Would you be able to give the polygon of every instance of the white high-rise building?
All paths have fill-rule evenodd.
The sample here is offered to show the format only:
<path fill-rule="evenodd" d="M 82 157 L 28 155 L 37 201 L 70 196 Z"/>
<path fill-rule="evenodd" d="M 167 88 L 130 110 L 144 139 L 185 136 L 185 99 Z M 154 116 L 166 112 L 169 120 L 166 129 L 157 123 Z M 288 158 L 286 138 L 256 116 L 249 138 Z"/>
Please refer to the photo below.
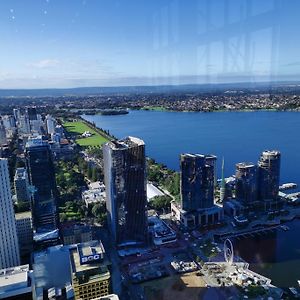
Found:
<path fill-rule="evenodd" d="M 13 110 L 13 114 L 16 122 L 18 122 L 21 115 L 20 110 L 18 108 L 14 108 Z"/>
<path fill-rule="evenodd" d="M 50 135 L 55 133 L 55 128 L 56 124 L 55 120 L 51 115 L 47 115 L 46 118 L 46 123 L 48 135 L 49 133 Z"/>
<path fill-rule="evenodd" d="M 0 158 L 0 218 L 0 269 L 8 268 L 20 265 L 20 261 L 19 248 L 16 227 L 15 217 L 12 200 L 10 184 L 7 159 Z"/>
<path fill-rule="evenodd" d="M 6 130 L 4 125 L 3 122 L 2 118 L 0 116 L 0 146 L 3 145 L 7 144 Z"/>
<path fill-rule="evenodd" d="M 30 124 L 29 119 L 27 115 L 22 115 L 21 117 L 20 115 L 19 122 L 19 129 L 21 133 L 28 134 L 30 133 Z"/>

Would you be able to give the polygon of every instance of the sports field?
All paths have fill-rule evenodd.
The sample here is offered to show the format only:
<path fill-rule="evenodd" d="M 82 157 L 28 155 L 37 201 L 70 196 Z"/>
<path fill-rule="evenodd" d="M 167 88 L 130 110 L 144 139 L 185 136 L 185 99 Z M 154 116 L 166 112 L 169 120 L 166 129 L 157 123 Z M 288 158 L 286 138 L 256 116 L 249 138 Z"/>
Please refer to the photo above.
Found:
<path fill-rule="evenodd" d="M 101 135 L 93 129 L 86 125 L 84 122 L 80 121 L 75 121 L 77 122 L 65 122 L 63 125 L 66 131 L 77 136 L 76 141 L 76 143 L 83 147 L 99 146 L 108 141 L 108 139 L 103 135 L 104 136 Z M 83 138 L 81 136 L 85 131 L 89 131 L 92 135 L 91 137 Z"/>

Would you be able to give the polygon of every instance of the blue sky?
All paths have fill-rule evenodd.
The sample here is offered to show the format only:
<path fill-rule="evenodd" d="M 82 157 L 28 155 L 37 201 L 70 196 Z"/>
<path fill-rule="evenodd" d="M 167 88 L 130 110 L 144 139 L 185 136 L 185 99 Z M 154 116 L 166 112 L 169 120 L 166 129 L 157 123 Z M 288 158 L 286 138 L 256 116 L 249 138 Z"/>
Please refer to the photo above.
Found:
<path fill-rule="evenodd" d="M 105 86 L 157 84 L 210 83 L 219 82 L 286 80 L 298 80 L 300 72 L 300 20 L 299 16 L 300 1 L 295 0 L 134 0 L 1 0 L 0 4 L 0 88 L 35 88 L 91 86 Z"/>

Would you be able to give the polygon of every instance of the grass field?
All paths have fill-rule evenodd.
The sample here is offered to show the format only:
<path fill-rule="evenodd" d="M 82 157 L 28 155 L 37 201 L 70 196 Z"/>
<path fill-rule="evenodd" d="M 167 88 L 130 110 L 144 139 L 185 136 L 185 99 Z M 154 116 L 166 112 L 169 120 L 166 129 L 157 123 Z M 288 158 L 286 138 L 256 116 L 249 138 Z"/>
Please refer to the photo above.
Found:
<path fill-rule="evenodd" d="M 65 122 L 63 125 L 66 130 L 67 131 L 72 134 L 77 134 L 75 135 L 79 136 L 86 131 L 88 131 L 93 135 L 90 137 L 84 138 L 78 137 L 80 138 L 76 138 L 76 143 L 83 147 L 98 146 L 108 141 L 109 140 L 105 137 L 101 135 L 81 121 L 76 121 L 78 122 Z"/>

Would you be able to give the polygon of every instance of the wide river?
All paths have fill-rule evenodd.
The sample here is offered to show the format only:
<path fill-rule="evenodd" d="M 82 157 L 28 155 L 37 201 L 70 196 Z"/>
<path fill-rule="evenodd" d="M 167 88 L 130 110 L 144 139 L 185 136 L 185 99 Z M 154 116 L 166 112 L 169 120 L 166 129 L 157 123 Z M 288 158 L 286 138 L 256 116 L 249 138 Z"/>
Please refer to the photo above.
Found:
<path fill-rule="evenodd" d="M 205 154 L 214 154 L 218 156 L 218 172 L 220 176 L 222 156 L 225 160 L 225 176 L 229 176 L 234 173 L 236 163 L 244 161 L 256 163 L 262 150 L 269 149 L 275 149 L 280 150 L 282 155 L 281 166 L 281 182 L 296 182 L 300 187 L 300 112 L 272 112 L 268 111 L 250 112 L 220 112 L 208 113 L 144 111 L 131 111 L 126 115 L 103 116 L 99 115 L 83 115 L 86 120 L 94 122 L 99 127 L 107 130 L 118 138 L 122 138 L 129 135 L 139 137 L 145 141 L 147 155 L 175 170 L 179 170 L 179 154 L 186 152 Z M 281 286 L 296 285 L 296 280 L 300 278 L 300 221 L 295 221 L 288 224 L 291 229 L 287 232 L 280 231 L 264 241 L 257 239 L 248 240 L 236 245 L 238 252 L 251 263 L 252 268 L 273 279 L 274 284 Z"/>

